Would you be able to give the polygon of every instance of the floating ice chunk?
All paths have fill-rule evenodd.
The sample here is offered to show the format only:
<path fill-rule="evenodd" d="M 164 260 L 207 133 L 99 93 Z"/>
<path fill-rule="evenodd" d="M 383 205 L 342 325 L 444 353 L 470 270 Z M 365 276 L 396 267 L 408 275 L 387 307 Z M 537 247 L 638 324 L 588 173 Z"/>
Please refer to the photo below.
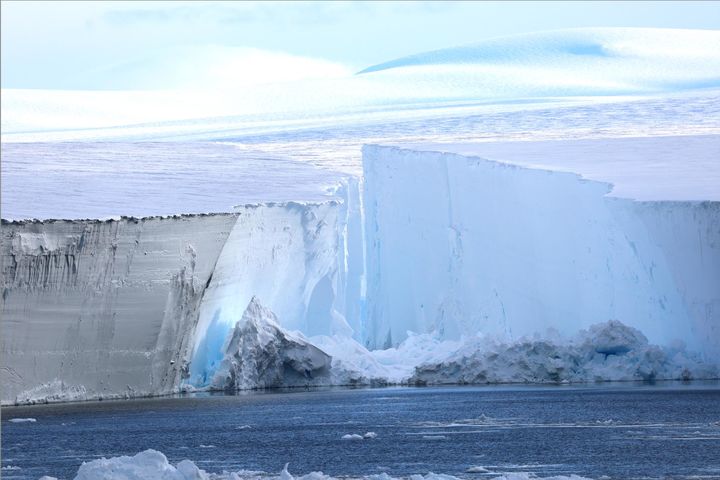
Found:
<path fill-rule="evenodd" d="M 184 460 L 178 464 L 177 468 L 170 464 L 164 454 L 155 450 L 149 449 L 132 456 L 126 456 L 114 457 L 109 459 L 103 458 L 82 464 L 74 480 L 108 480 L 121 478 L 127 480 L 153 480 L 157 479 L 168 480 L 208 480 L 208 476 L 204 471 L 199 469 L 194 463 L 188 460 Z"/>
<path fill-rule="evenodd" d="M 449 437 L 442 435 L 425 435 L 421 437 L 425 440 L 445 440 Z"/>
<path fill-rule="evenodd" d="M 465 472 L 468 473 L 490 473 L 490 471 L 484 467 L 480 466 L 473 466 L 468 468 Z"/>
<path fill-rule="evenodd" d="M 363 436 L 363 438 L 368 439 L 373 439 L 377 437 L 377 434 L 374 432 L 366 432 Z"/>
<path fill-rule="evenodd" d="M 243 470 L 235 472 L 208 473 L 198 468 L 196 464 L 189 460 L 184 460 L 173 466 L 162 453 L 154 450 L 147 450 L 132 457 L 128 456 L 115 457 L 108 459 L 104 458 L 85 463 L 80 468 L 75 480 L 178 480 L 257 480 L 261 478 L 280 480 L 326 480 L 338 480 L 338 477 L 332 477 L 319 472 L 313 472 L 295 478 L 288 470 L 289 465 L 287 462 L 279 475 L 271 475 L 261 472 Z M 531 473 L 517 472 L 519 473 L 508 473 L 495 477 L 495 480 L 543 480 Z M 411 480 L 460 480 L 456 477 L 442 474 L 429 473 L 425 475 L 413 475 Z M 401 480 L 384 473 L 379 474 L 354 477 L 358 480 Z M 574 475 L 549 477 L 544 480 L 590 480 Z M 483 467 L 475 466 L 468 468 L 467 473 L 491 473 Z M 58 480 L 53 477 L 45 476 L 39 480 Z M 432 438 L 443 439 L 445 436 L 432 436 Z M 378 467 L 381 471 L 385 467 Z"/>
<path fill-rule="evenodd" d="M 596 423 L 598 425 L 613 425 L 617 423 L 615 420 L 611 419 L 606 419 L 608 420 L 596 420 L 595 424 Z"/>
<path fill-rule="evenodd" d="M 177 464 L 177 470 L 185 479 L 192 480 L 201 480 L 209 478 L 206 473 L 198 468 L 195 463 L 187 459 L 183 460 Z"/>
<path fill-rule="evenodd" d="M 211 448 L 216 448 L 216 446 L 214 445 L 210 445 L 200 444 L 199 447 L 202 448 L 208 449 Z"/>
<path fill-rule="evenodd" d="M 236 429 L 241 430 L 247 430 L 252 428 L 251 426 L 246 424 L 247 425 L 242 425 L 237 427 Z"/>
<path fill-rule="evenodd" d="M 363 436 L 356 434 L 346 434 L 341 437 L 342 440 L 363 440 Z"/>
<path fill-rule="evenodd" d="M 21 467 L 10 465 L 6 465 L 8 466 L 3 466 L 0 470 L 6 471 L 10 471 L 21 470 Z"/>
<path fill-rule="evenodd" d="M 15 423 L 35 423 L 37 420 L 34 418 L 13 418 L 8 420 L 10 421 L 8 422 Z"/>

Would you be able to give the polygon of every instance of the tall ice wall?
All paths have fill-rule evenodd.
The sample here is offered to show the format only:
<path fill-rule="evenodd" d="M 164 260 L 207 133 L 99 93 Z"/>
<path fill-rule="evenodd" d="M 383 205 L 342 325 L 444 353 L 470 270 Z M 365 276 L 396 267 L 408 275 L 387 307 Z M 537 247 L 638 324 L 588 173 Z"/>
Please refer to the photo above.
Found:
<path fill-rule="evenodd" d="M 552 328 L 569 334 L 594 323 L 617 319 L 642 330 L 652 342 L 664 344 L 679 340 L 711 357 L 720 358 L 720 202 L 644 202 L 608 197 L 610 184 L 585 180 L 574 174 L 526 168 L 457 154 L 415 151 L 395 147 L 367 146 L 363 149 L 365 190 L 364 198 L 367 259 L 367 321 L 365 343 L 374 348 L 395 344 L 406 338 L 406 332 L 435 332 L 445 339 L 484 333 L 512 338 Z"/>
<path fill-rule="evenodd" d="M 218 354 L 226 332 L 239 319 L 253 294 L 278 314 L 282 326 L 308 333 L 330 334 L 333 328 L 346 328 L 341 304 L 336 305 L 337 291 L 347 291 L 346 271 L 345 252 L 346 209 L 341 201 L 312 204 L 286 203 L 240 206 L 235 213 L 99 220 L 3 221 L 0 251 L 2 274 L 2 335 L 0 339 L 2 404 L 166 394 L 177 391 L 208 364 L 202 348 L 219 341 Z"/>

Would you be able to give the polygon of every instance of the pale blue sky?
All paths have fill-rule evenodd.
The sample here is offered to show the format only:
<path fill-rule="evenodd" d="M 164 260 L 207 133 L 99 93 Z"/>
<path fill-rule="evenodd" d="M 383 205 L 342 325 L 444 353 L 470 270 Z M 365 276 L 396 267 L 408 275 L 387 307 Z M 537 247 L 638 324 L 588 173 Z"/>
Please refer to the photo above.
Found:
<path fill-rule="evenodd" d="M 2 2 L 2 87 L 7 88 L 47 88 L 88 89 L 119 88 L 101 72 L 116 72 L 126 66 L 142 68 L 142 63 L 188 47 L 220 46 L 225 47 L 248 47 L 328 60 L 358 70 L 373 64 L 418 52 L 476 42 L 496 36 L 563 28 L 604 26 L 720 29 L 720 2 L 508 2 L 320 2 L 261 3 L 245 2 Z"/>

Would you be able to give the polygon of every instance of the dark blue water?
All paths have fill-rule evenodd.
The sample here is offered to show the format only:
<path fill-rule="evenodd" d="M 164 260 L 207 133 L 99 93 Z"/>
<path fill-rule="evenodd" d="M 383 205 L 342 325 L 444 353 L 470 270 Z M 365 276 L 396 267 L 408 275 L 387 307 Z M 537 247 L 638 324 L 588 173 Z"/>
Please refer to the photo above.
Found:
<path fill-rule="evenodd" d="M 71 479 L 82 462 L 105 456 L 132 455 L 149 447 L 164 452 L 173 463 L 188 457 L 210 473 L 243 469 L 279 472 L 287 461 L 293 474 L 321 471 L 333 475 L 365 475 L 386 472 L 394 477 L 427 472 L 445 473 L 467 478 L 483 478 L 482 474 L 464 473 L 470 466 L 483 466 L 494 472 L 534 472 L 540 476 L 575 473 L 595 478 L 605 475 L 615 478 L 678 478 L 687 477 L 720 478 L 720 383 L 644 386 L 395 388 L 246 394 L 237 396 L 207 396 L 12 408 L 2 410 L 2 466 L 18 466 L 22 470 L 2 470 L 3 478 L 36 478 L 45 474 Z M 377 432 L 373 440 L 342 441 L 343 434 Z M 13 417 L 34 417 L 36 423 L 10 423 Z"/>

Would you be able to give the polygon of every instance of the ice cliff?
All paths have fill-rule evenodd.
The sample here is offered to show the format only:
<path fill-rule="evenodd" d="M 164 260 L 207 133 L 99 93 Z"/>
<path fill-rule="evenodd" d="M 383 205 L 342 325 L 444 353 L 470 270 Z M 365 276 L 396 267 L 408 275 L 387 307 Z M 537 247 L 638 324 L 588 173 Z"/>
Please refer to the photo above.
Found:
<path fill-rule="evenodd" d="M 447 340 L 482 332 L 510 340 L 552 327 L 566 334 L 615 318 L 643 332 L 654 343 L 665 345 L 677 340 L 715 360 L 720 358 L 720 201 L 643 201 L 607 196 L 613 186 L 606 182 L 588 180 L 574 173 L 532 168 L 440 151 L 422 151 L 389 146 L 364 147 L 365 219 L 367 258 L 367 320 L 363 338 L 370 349 L 394 346 L 406 339 L 407 332 L 434 333 Z M 654 152 L 632 151 L 647 165 Z M 599 163 L 606 148 L 599 144 L 594 150 Z M 714 175 L 710 164 L 703 175 Z M 526 143 L 525 151 L 533 151 L 533 143 Z M 556 151 L 562 151 L 563 142 L 557 142 Z M 716 148 L 715 143 L 706 143 L 706 148 Z"/>
<path fill-rule="evenodd" d="M 577 381 L 704 378 L 716 376 L 720 350 L 720 203 L 712 186 L 718 142 L 713 136 L 654 140 L 651 158 L 642 147 L 650 140 L 604 140 L 599 144 L 563 141 L 550 148 L 531 141 L 514 150 L 516 158 L 540 156 L 548 162 L 570 155 L 571 171 L 595 167 L 590 178 L 559 169 L 503 161 L 509 147 L 494 146 L 493 161 L 473 153 L 450 153 L 451 145 L 418 147 L 365 146 L 363 184 L 352 178 L 342 179 L 328 201 L 248 204 L 231 213 L 130 217 L 107 220 L 3 220 L 0 246 L 2 275 L 2 400 L 3 404 L 158 395 L 193 389 L 239 389 L 326 384 L 359 385 L 402 383 Z M 680 153 L 689 155 L 683 166 L 703 178 L 673 175 L 674 181 L 645 174 L 651 161 L 664 168 L 681 160 Z M 643 192 L 661 197 L 671 190 L 673 200 L 642 200 L 614 194 L 614 182 L 627 182 L 618 191 L 629 192 L 644 179 L 655 182 Z M 633 173 L 617 179 L 600 169 L 603 154 L 613 156 L 605 168 Z M 665 158 L 666 145 L 693 146 Z M 529 336 L 555 328 L 561 336 L 548 339 Z M 567 340 L 580 329 L 589 329 L 585 337 Z M 618 155 L 634 152 L 640 163 Z"/>
<path fill-rule="evenodd" d="M 134 218 L 112 220 L 2 221 L 2 334 L 2 403 L 72 400 L 166 394 L 180 390 L 191 375 L 195 380 L 212 378 L 216 361 L 222 360 L 224 342 L 254 295 L 260 295 L 267 306 L 288 322 L 282 327 L 330 334 L 333 327 L 348 328 L 342 315 L 335 310 L 336 292 L 347 292 L 345 237 L 337 232 L 347 232 L 345 203 L 338 201 L 311 204 L 289 203 L 247 205 L 229 214 Z M 206 386 L 204 379 L 190 385 Z"/>

